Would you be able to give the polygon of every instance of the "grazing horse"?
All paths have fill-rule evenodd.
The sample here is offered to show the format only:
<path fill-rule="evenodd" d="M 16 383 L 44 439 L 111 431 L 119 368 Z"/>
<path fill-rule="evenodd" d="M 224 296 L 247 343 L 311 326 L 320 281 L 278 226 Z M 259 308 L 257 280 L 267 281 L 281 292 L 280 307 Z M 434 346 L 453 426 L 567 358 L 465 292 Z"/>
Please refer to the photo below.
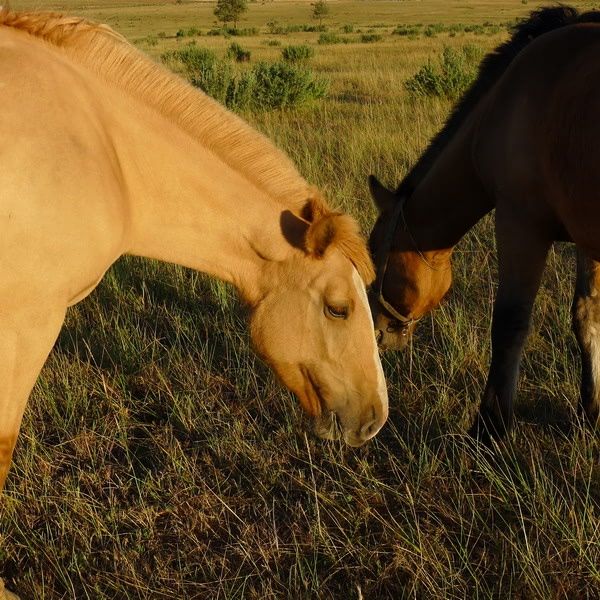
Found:
<path fill-rule="evenodd" d="M 451 251 L 464 234 L 495 207 L 495 230 L 498 250 L 499 286 L 494 306 L 492 329 L 492 360 L 480 410 L 470 433 L 486 442 L 490 436 L 501 437 L 511 426 L 520 360 L 547 254 L 553 241 L 564 240 L 576 243 L 578 256 L 577 280 L 573 308 L 573 325 L 582 355 L 581 410 L 593 425 L 598 421 L 600 410 L 600 261 L 600 207 L 600 12 L 582 14 L 565 6 L 537 10 L 516 28 L 511 38 L 484 59 L 479 75 L 424 154 L 394 192 L 387 190 L 373 176 L 370 180 L 371 191 L 380 214 L 369 239 L 378 270 L 371 301 L 380 347 L 401 348 L 411 335 L 418 319 L 439 304 L 451 285 Z"/>
<path fill-rule="evenodd" d="M 265 138 L 219 104 L 141 54 L 110 28 L 80 19 L 40 13 L 17 13 L 6 10 L 0 12 L 0 200 L 0 490 L 4 484 L 27 398 L 61 328 L 67 307 L 89 295 L 118 256 L 129 254 L 159 259 L 193 268 L 232 283 L 251 310 L 250 326 L 254 347 L 315 420 L 317 433 L 326 438 L 342 434 L 348 444 L 358 447 L 376 434 L 388 416 L 387 394 L 365 288 L 375 275 L 370 256 L 354 220 L 330 209 L 315 190 L 302 179 L 289 160 Z"/>

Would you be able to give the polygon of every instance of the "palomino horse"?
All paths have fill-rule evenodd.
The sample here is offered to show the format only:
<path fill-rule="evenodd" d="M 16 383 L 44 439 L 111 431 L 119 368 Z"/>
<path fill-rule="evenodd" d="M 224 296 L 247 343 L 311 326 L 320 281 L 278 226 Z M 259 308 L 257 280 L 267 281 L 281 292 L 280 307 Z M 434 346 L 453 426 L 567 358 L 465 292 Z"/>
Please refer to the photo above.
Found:
<path fill-rule="evenodd" d="M 554 240 L 572 240 L 578 247 L 578 272 L 572 318 L 582 357 L 581 408 L 591 423 L 597 423 L 600 411 L 600 267 L 600 204 L 600 22 L 600 12 L 579 15 L 573 8 L 561 7 L 538 10 L 518 27 L 511 39 L 485 58 L 478 77 L 437 136 L 394 193 L 371 178 L 370 185 L 380 215 L 371 235 L 371 247 L 379 269 L 372 304 L 380 345 L 385 348 L 404 346 L 419 318 L 439 304 L 451 284 L 451 253 L 456 243 L 480 218 L 494 209 L 499 268 L 499 287 L 494 307 L 492 330 L 492 360 L 480 410 L 470 433 L 487 442 L 490 435 L 502 436 L 511 425 L 519 365 L 533 304 L 549 249 Z"/>
<path fill-rule="evenodd" d="M 5 480 L 27 398 L 61 328 L 67 307 L 91 293 L 111 264 L 124 253 L 160 259 L 200 270 L 233 284 L 251 308 L 251 333 L 256 350 L 295 394 L 323 437 L 335 437 L 338 427 L 347 443 L 358 447 L 376 434 L 388 414 L 387 394 L 365 288 L 375 275 L 367 249 L 352 218 L 332 211 L 299 175 L 288 159 L 265 138 L 214 101 L 142 55 L 108 27 L 57 15 L 16 13 L 5 10 L 0 13 L 0 128 L 4 141 L 0 153 L 0 273 L 0 489 Z"/>

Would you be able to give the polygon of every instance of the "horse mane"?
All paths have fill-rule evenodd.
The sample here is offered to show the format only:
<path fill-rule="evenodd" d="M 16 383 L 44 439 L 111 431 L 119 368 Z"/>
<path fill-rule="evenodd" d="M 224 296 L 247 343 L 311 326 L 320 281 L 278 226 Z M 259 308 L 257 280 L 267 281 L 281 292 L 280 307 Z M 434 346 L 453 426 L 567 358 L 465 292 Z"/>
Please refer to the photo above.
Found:
<path fill-rule="evenodd" d="M 551 31 L 573 24 L 600 21 L 600 12 L 594 11 L 581 14 L 574 8 L 563 5 L 553 7 L 546 7 L 532 12 L 529 17 L 517 24 L 512 30 L 511 38 L 499 46 L 484 58 L 479 68 L 478 76 L 453 109 L 444 126 L 432 140 L 428 147 L 399 185 L 396 194 L 410 196 L 471 112 L 482 98 L 495 84 L 518 54 L 536 38 Z"/>
<path fill-rule="evenodd" d="M 321 195 L 303 179 L 289 158 L 267 138 L 209 96 L 141 53 L 122 36 L 107 26 L 81 18 L 46 12 L 16 12 L 5 7 L 0 9 L 0 25 L 22 31 L 60 49 L 76 62 L 82 65 L 105 81 L 118 86 L 133 97 L 154 108 L 207 147 L 231 167 L 244 173 L 249 181 L 287 207 L 292 207 L 299 215 L 308 204 L 318 207 L 318 215 L 334 214 Z M 373 267 L 364 241 L 356 227 L 341 226 L 335 237 L 335 245 L 356 267 L 366 284 L 373 280 Z"/>

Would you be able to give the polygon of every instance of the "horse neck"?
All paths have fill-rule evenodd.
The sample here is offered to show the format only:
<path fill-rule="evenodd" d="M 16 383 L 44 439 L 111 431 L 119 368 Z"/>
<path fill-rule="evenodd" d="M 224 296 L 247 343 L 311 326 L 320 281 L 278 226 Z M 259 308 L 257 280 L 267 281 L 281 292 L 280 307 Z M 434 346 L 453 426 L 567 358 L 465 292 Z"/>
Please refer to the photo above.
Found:
<path fill-rule="evenodd" d="M 475 114 L 458 132 L 435 161 L 407 201 L 404 211 L 409 230 L 418 240 L 420 252 L 427 253 L 449 255 L 456 244 L 482 217 L 494 208 L 493 201 L 481 182 L 474 163 L 472 149 L 478 120 Z"/>
<path fill-rule="evenodd" d="M 126 245 L 128 253 L 182 265 L 206 273 L 233 284 L 247 301 L 254 302 L 257 298 L 261 271 L 267 262 L 284 259 L 296 250 L 283 237 L 280 222 L 281 214 L 286 208 L 299 212 L 298 207 L 286 207 L 277 199 L 257 186 L 236 169 L 225 163 L 218 155 L 166 120 L 138 108 L 136 119 L 123 121 L 115 143 L 128 197 L 129 219 L 129 238 Z"/>

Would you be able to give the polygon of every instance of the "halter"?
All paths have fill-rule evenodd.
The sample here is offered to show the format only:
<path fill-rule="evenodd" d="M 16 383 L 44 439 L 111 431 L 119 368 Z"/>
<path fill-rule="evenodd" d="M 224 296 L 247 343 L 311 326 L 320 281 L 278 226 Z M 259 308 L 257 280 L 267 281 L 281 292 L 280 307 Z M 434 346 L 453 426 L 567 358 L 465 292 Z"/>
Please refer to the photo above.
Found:
<path fill-rule="evenodd" d="M 392 215 L 384 240 L 381 257 L 377 267 L 377 278 L 378 282 L 377 291 L 377 299 L 381 306 L 395 319 L 388 325 L 387 330 L 390 333 L 398 329 L 395 323 L 400 323 L 401 335 L 407 337 L 410 326 L 419 321 L 421 317 L 408 317 L 398 312 L 385 298 L 383 294 L 383 285 L 388 263 L 392 241 L 396 228 L 401 217 L 406 229 L 407 229 L 403 211 L 403 206 L 406 200 L 406 196 L 402 196 L 397 202 Z M 412 235 L 409 234 L 413 243 Z"/>

